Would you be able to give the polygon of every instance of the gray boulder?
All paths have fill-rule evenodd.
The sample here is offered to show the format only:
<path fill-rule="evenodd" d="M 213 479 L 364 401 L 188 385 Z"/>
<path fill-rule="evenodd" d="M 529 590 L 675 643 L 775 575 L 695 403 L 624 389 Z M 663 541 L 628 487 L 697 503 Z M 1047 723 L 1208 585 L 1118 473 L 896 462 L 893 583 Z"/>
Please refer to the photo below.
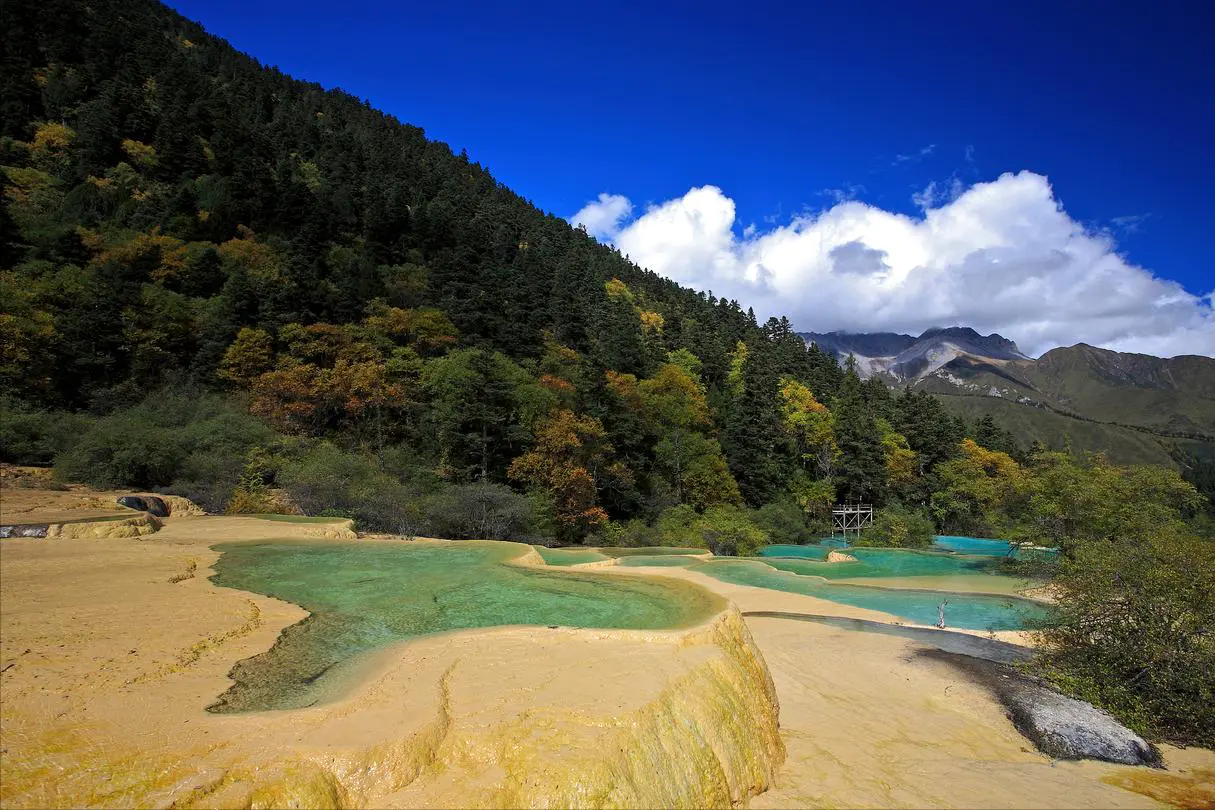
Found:
<path fill-rule="evenodd" d="M 1153 746 L 1124 726 L 1110 714 L 1086 702 L 1065 696 L 1045 687 L 1023 682 L 1013 687 L 1004 702 L 1015 725 L 1041 752 L 1058 759 L 1094 759 L 1129 765 L 1161 766 L 1160 754 Z"/>
<path fill-rule="evenodd" d="M 1096 759 L 1120 764 L 1162 767 L 1161 755 L 1155 747 L 1124 726 L 1110 714 L 1086 702 L 1062 695 L 1042 680 L 1025 674 L 1004 664 L 940 650 L 924 650 L 920 655 L 948 663 L 991 691 L 1004 707 L 1016 728 L 1044 754 L 1059 759 Z"/>

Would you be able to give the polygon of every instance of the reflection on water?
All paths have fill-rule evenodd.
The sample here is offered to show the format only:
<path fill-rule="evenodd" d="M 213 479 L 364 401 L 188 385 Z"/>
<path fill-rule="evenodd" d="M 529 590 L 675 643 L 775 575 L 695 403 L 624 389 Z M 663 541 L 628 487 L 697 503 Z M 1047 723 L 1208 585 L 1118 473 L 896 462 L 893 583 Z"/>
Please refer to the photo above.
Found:
<path fill-rule="evenodd" d="M 231 674 L 236 682 L 209 710 L 222 713 L 303 707 L 336 696 L 344 687 L 355 657 L 404 639 L 449 630 L 512 624 L 641 629 L 686 627 L 706 619 L 722 606 L 721 600 L 699 587 L 682 582 L 524 568 L 502 564 L 526 548 L 514 543 L 470 542 L 410 545 L 342 543 L 290 544 L 229 544 L 216 547 L 223 553 L 215 565 L 217 584 L 272 596 L 302 606 L 313 615 L 285 630 L 270 651 L 238 663 Z"/>

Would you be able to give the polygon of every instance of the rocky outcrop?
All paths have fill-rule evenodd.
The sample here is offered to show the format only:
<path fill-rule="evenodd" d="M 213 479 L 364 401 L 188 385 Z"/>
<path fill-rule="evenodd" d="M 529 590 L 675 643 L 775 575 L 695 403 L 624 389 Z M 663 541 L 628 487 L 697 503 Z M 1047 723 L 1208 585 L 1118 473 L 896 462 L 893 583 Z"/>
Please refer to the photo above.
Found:
<path fill-rule="evenodd" d="M 614 716 L 589 714 L 539 703 L 516 717 L 488 724 L 468 721 L 454 697 L 449 700 L 445 733 L 434 750 L 435 764 L 423 772 L 412 787 L 425 802 L 456 802 L 464 806 L 525 807 L 734 807 L 766 789 L 785 753 L 778 729 L 779 706 L 770 674 L 741 617 L 733 607 L 705 627 L 690 632 L 676 643 L 704 660 L 677 676 L 648 704 Z M 655 635 L 653 644 L 670 643 L 670 634 Z"/>
<path fill-rule="evenodd" d="M 930 650 L 919 653 L 924 656 L 946 661 L 988 689 L 1002 703 L 1016 728 L 1044 754 L 1059 759 L 1093 759 L 1128 765 L 1161 766 L 1161 756 L 1156 748 L 1128 729 L 1108 713 L 1086 702 L 1062 695 L 1040 679 L 1026 675 L 1006 665 L 939 650 Z"/>
<path fill-rule="evenodd" d="M 206 516 L 206 511 L 185 497 L 174 495 L 164 495 L 160 497 L 168 504 L 170 514 L 174 517 L 191 516 Z"/>
<path fill-rule="evenodd" d="M 56 537 L 94 539 L 130 538 L 141 537 L 155 533 L 163 526 L 160 519 L 146 513 L 116 520 L 85 521 L 57 524 L 53 524 L 48 528 L 47 537 Z"/>
<path fill-rule="evenodd" d="M 1015 724 L 1044 754 L 1060 759 L 1095 759 L 1130 765 L 1160 765 L 1160 755 L 1154 747 L 1121 724 L 1111 715 L 1085 702 L 1062 695 L 1047 688 L 1023 683 L 1012 688 L 1005 701 Z"/>
<path fill-rule="evenodd" d="M 829 563 L 852 562 L 856 562 L 857 558 L 850 554 L 832 549 L 826 556 L 825 561 Z"/>
<path fill-rule="evenodd" d="M 319 524 L 313 528 L 306 529 L 304 533 L 310 536 L 315 536 L 333 540 L 354 540 L 358 539 L 354 521 L 349 519 L 335 519 L 334 523 Z"/>
<path fill-rule="evenodd" d="M 738 807 L 769 787 L 785 753 L 778 726 L 779 706 L 771 676 L 741 616 L 733 606 L 703 626 L 680 632 L 508 628 L 419 641 L 402 649 L 408 659 L 347 702 L 312 710 L 224 717 L 223 726 L 263 729 L 261 735 L 284 743 L 246 748 L 239 744 L 199 763 L 171 764 L 138 791 L 136 804 L 167 806 L 324 807 Z M 622 680 L 592 674 L 611 667 Z M 418 671 L 432 666 L 436 682 Z M 627 663 L 634 653 L 643 661 Z"/>
<path fill-rule="evenodd" d="M 145 513 L 130 517 L 115 519 L 85 520 L 59 523 L 39 524 L 21 524 L 0 526 L 0 538 L 88 538 L 95 539 L 140 537 L 154 533 L 162 527 L 160 520 L 150 514 Z"/>

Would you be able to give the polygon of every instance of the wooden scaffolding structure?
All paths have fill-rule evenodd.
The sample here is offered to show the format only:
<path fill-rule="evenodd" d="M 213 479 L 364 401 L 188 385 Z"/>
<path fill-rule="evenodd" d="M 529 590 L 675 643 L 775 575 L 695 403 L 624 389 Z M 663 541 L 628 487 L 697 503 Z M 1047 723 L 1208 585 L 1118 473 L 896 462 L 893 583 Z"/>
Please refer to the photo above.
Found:
<path fill-rule="evenodd" d="M 851 531 L 859 537 L 861 530 L 870 526 L 873 521 L 873 506 L 869 504 L 837 504 L 832 508 L 833 524 L 833 534 L 842 534 L 846 538 Z"/>

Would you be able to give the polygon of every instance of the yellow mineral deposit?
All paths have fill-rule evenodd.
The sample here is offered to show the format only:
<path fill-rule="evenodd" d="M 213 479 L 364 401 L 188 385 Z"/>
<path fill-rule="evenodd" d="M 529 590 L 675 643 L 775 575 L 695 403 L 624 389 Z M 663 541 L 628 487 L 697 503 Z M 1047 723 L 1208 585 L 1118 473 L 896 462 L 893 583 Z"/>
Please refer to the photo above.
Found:
<path fill-rule="evenodd" d="M 282 629 L 304 618 L 303 609 L 268 597 L 219 587 L 207 579 L 218 555 L 210 545 L 237 540 L 312 540 L 349 537 L 349 525 L 281 522 L 244 517 L 174 516 L 153 535 L 0 540 L 0 736 L 0 803 L 5 807 L 727 807 L 1151 807 L 1200 803 L 1215 760 L 1209 751 L 1166 749 L 1167 772 L 1092 763 L 1053 763 L 1033 750 L 989 695 L 940 663 L 915 658 L 913 641 L 776 618 L 743 618 L 740 611 L 785 611 L 893 620 L 889 616 L 800 595 L 728 584 L 689 570 L 607 567 L 587 574 L 669 576 L 696 582 L 730 600 L 724 610 L 697 628 L 666 632 L 505 627 L 452 632 L 415 639 L 366 658 L 345 698 L 303 710 L 214 715 L 203 710 L 231 684 L 226 674 L 236 662 L 269 649 Z M 515 564 L 543 565 L 538 553 L 528 549 Z M 70 512 L 63 498 L 40 513 Z M 26 516 L 40 511 L 18 498 Z"/>

